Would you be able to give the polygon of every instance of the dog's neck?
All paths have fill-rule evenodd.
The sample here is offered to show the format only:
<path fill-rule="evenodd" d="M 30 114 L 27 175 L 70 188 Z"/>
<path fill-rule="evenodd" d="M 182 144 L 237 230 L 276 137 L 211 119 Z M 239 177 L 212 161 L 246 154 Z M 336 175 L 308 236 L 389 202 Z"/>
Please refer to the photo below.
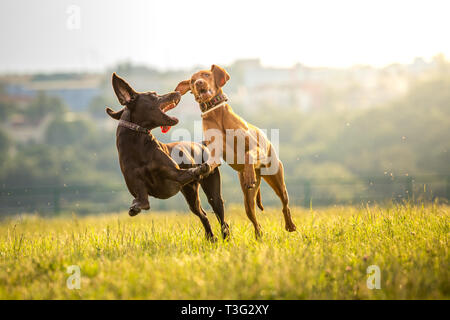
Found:
<path fill-rule="evenodd" d="M 151 135 L 151 130 L 140 126 L 135 123 L 125 120 L 121 119 L 118 125 L 143 134 L 150 135 Z"/>
<path fill-rule="evenodd" d="M 120 117 L 118 126 L 120 127 L 124 127 L 133 131 L 135 131 L 153 137 L 151 133 L 152 128 L 143 127 L 134 121 L 132 119 L 130 110 L 126 107 L 121 117 Z"/>
<path fill-rule="evenodd" d="M 130 109 L 126 108 L 119 121 L 118 127 L 118 131 L 122 137 L 123 136 L 130 137 L 134 143 L 145 143 L 145 141 L 155 141 L 159 142 L 153 135 L 151 132 L 151 129 L 144 128 L 140 126 L 133 122 L 131 118 L 131 114 Z M 119 135 L 117 137 L 119 140 Z"/>
<path fill-rule="evenodd" d="M 200 108 L 203 114 L 210 111 L 214 108 L 219 107 L 219 106 L 225 104 L 227 100 L 228 102 L 228 98 L 221 90 L 219 93 L 209 100 L 210 101 L 200 103 Z"/>

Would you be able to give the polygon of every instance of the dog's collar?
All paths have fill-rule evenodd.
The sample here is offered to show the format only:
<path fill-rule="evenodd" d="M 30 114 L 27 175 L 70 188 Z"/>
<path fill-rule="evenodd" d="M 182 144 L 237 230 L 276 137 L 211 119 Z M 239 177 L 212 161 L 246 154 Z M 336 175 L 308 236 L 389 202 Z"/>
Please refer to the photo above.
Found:
<path fill-rule="evenodd" d="M 124 120 L 120 120 L 118 125 L 129 129 L 135 131 L 146 134 L 150 134 L 151 132 L 151 130 L 140 126 L 134 123 Z"/>
<path fill-rule="evenodd" d="M 201 115 L 202 118 L 206 117 L 206 115 L 214 110 L 219 108 L 227 104 L 226 101 L 223 102 L 209 109 L 205 112 L 204 111 Z"/>
<path fill-rule="evenodd" d="M 219 105 L 227 101 L 228 100 L 227 96 L 223 93 L 219 93 L 219 94 L 213 97 L 213 98 L 206 102 L 200 103 L 200 108 L 202 112 L 203 113 L 207 112 Z"/>

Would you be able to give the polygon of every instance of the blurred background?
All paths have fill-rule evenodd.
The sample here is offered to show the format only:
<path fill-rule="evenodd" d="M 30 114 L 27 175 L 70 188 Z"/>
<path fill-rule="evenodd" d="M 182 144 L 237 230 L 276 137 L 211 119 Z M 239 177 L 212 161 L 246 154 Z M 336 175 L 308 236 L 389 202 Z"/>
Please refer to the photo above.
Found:
<path fill-rule="evenodd" d="M 224 89 L 234 110 L 248 121 L 264 129 L 279 129 L 279 152 L 285 166 L 287 185 L 292 205 L 309 206 L 379 203 L 405 200 L 446 202 L 450 197 L 450 78 L 449 5 L 447 1 L 265 1 L 189 2 L 119 1 L 4 1 L 0 3 L 0 208 L 0 215 L 37 212 L 46 215 L 74 213 L 83 214 L 126 210 L 132 199 L 127 190 L 119 167 L 115 139 L 116 122 L 104 113 L 105 106 L 120 108 L 111 86 L 111 73 L 116 72 L 138 90 L 166 93 L 197 70 L 216 64 L 226 68 L 231 77 Z M 180 119 L 179 127 L 193 131 L 195 121 L 200 121 L 200 110 L 191 95 L 185 95 L 176 109 L 169 112 Z M 242 204 L 242 195 L 236 173 L 223 164 L 223 191 L 226 204 Z M 180 194 L 169 200 L 150 199 L 152 210 L 188 210 Z M 263 204 L 269 206 L 279 206 L 279 201 L 263 182 Z M 173 129 L 166 135 L 155 129 L 153 134 L 163 141 L 174 141 Z"/>

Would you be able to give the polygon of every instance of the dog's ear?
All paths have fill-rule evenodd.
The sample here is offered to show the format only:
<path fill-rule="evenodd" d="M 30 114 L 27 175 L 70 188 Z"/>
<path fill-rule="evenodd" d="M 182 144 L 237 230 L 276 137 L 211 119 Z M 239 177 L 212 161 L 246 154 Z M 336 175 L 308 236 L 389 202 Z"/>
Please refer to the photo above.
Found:
<path fill-rule="evenodd" d="M 190 80 L 184 80 L 179 83 L 175 89 L 175 91 L 179 92 L 182 96 L 183 95 L 187 92 L 190 91 Z"/>
<path fill-rule="evenodd" d="M 211 71 L 213 74 L 215 82 L 218 88 L 219 88 L 223 87 L 230 78 L 229 74 L 222 68 L 216 65 L 212 65 L 211 67 Z"/>
<path fill-rule="evenodd" d="M 121 78 L 115 73 L 113 73 L 112 78 L 112 84 L 116 95 L 121 105 L 127 105 L 137 97 L 137 93 L 134 90 L 126 81 Z"/>
<path fill-rule="evenodd" d="M 106 109 L 106 113 L 111 117 L 116 120 L 120 120 L 121 117 L 125 109 L 126 108 L 123 108 L 120 110 L 116 112 L 114 111 L 108 107 Z"/>

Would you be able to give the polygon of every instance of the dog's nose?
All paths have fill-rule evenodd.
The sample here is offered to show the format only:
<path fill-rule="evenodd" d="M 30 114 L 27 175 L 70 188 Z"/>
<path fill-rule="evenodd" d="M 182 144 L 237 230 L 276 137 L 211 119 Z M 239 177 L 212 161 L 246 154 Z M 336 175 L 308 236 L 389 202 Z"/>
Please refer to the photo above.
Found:
<path fill-rule="evenodd" d="M 201 88 L 205 86 L 206 84 L 206 82 L 202 79 L 198 79 L 195 83 L 195 84 L 197 88 Z"/>

